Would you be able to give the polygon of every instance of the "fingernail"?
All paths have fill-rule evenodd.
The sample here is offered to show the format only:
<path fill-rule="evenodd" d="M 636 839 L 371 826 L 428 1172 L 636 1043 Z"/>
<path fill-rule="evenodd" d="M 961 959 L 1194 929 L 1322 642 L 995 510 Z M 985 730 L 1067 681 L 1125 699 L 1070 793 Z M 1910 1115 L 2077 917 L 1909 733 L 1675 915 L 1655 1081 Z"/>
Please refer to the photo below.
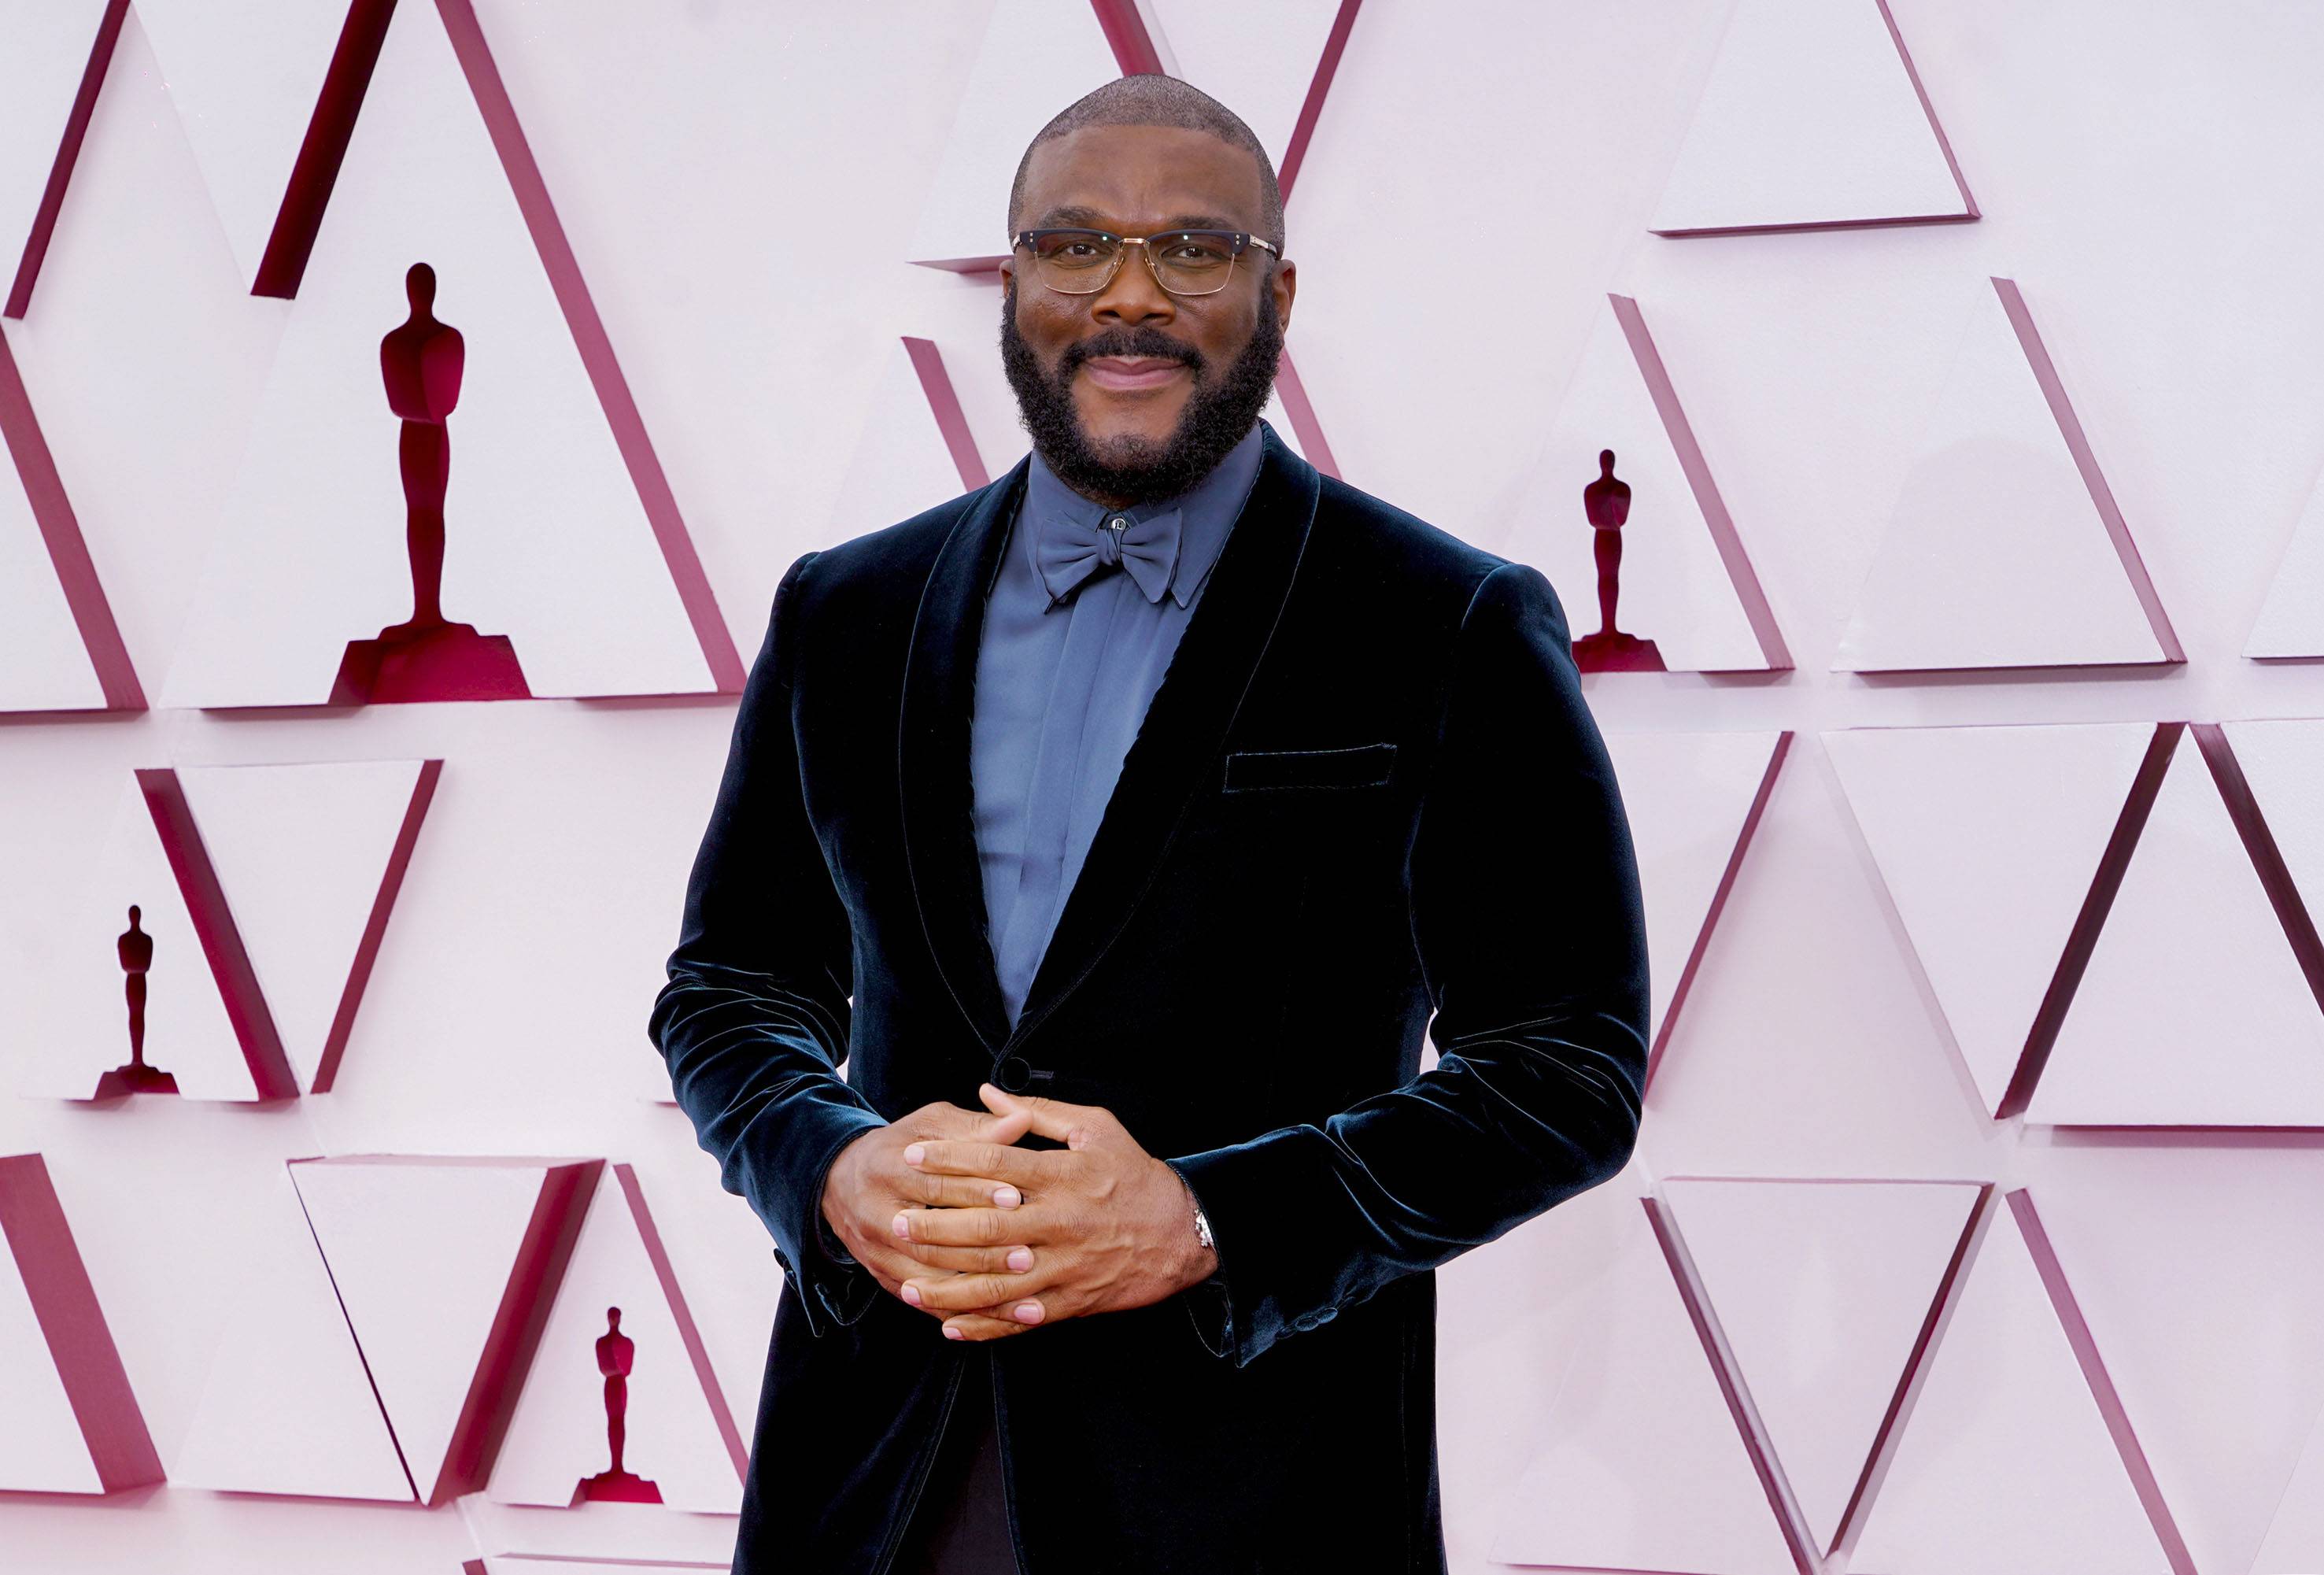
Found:
<path fill-rule="evenodd" d="M 900 1212 L 894 1217 L 892 1227 L 895 1234 L 899 1238 L 909 1239 L 909 1223 L 908 1216 Z"/>
<path fill-rule="evenodd" d="M 920 1305 L 922 1299 L 918 1288 L 908 1281 L 900 1286 L 900 1292 L 905 1300 L 916 1306 Z"/>
<path fill-rule="evenodd" d="M 1028 1324 L 1040 1322 L 1044 1311 L 1038 1303 L 1028 1302 L 1018 1304 L 1014 1311 L 1015 1315 L 1019 1321 Z"/>
<path fill-rule="evenodd" d="M 918 1165 L 925 1159 L 925 1145 L 915 1143 L 907 1147 L 903 1153 L 903 1158 L 908 1164 Z"/>
<path fill-rule="evenodd" d="M 1028 1270 L 1032 1264 L 1032 1256 L 1028 1248 L 1020 1247 L 1011 1250 L 1008 1255 L 1006 1261 L 1010 1268 L 1021 1272 Z"/>
<path fill-rule="evenodd" d="M 944 1325 L 944 1333 L 945 1338 L 956 1340 L 964 1339 L 963 1332 L 957 1328 L 951 1325 Z"/>
<path fill-rule="evenodd" d="M 1004 1208 L 1014 1208 L 1021 1202 L 1021 1194 L 1012 1186 L 1003 1184 L 995 1189 L 992 1199 L 997 1206 Z"/>

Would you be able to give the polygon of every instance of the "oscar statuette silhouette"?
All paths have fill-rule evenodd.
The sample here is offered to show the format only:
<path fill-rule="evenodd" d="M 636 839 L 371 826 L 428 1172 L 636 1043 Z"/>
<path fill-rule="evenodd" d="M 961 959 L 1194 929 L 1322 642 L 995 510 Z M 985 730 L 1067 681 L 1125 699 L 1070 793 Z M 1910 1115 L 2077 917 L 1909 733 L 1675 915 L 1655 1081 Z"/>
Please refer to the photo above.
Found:
<path fill-rule="evenodd" d="M 570 1504 L 596 1501 L 660 1504 L 662 1500 L 655 1483 L 632 1474 L 623 1466 L 627 1381 L 634 1361 L 634 1341 L 619 1332 L 621 1311 L 617 1306 L 607 1308 L 609 1330 L 595 1342 L 598 1368 L 604 1377 L 604 1394 L 608 1421 L 608 1438 L 611 1465 L 607 1471 L 582 1479 Z"/>
<path fill-rule="evenodd" d="M 507 635 L 480 635 L 472 624 L 446 622 L 439 606 L 450 449 L 447 419 L 459 397 L 465 355 L 462 334 L 433 317 L 436 276 L 429 264 L 416 262 L 406 273 L 410 317 L 383 338 L 379 351 L 388 404 L 400 419 L 399 465 L 407 511 L 407 546 L 413 586 L 413 611 L 410 620 L 381 629 L 376 639 L 349 641 L 329 700 L 332 705 L 530 698 L 530 694 Z"/>
<path fill-rule="evenodd" d="M 1655 642 L 1619 631 L 1615 623 L 1623 528 L 1630 511 L 1631 488 L 1613 474 L 1616 455 L 1609 448 L 1600 453 L 1600 475 L 1583 489 L 1584 512 L 1592 529 L 1600 626 L 1597 631 L 1572 641 L 1572 654 L 1580 671 L 1666 671 Z"/>
<path fill-rule="evenodd" d="M 127 910 L 130 927 L 117 937 L 117 955 L 124 975 L 131 1055 L 130 1062 L 104 1073 L 97 1084 L 97 1099 L 140 1092 L 177 1094 L 178 1091 L 173 1075 L 145 1064 L 143 1051 L 147 978 L 153 959 L 153 936 L 140 927 L 141 907 L 132 904 Z"/>

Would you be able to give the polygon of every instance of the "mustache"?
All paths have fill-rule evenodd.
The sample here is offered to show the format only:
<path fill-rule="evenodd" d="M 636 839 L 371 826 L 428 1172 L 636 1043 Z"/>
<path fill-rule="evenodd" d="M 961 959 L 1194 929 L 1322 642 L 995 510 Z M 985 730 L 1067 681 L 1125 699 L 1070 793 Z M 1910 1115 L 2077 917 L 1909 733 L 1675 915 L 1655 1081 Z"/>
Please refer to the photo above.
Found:
<path fill-rule="evenodd" d="M 1101 336 L 1068 347 L 1061 358 L 1059 375 L 1067 378 L 1086 360 L 1109 356 L 1157 358 L 1183 363 L 1199 373 L 1204 364 L 1204 358 L 1195 349 L 1156 334 L 1146 335 Z"/>

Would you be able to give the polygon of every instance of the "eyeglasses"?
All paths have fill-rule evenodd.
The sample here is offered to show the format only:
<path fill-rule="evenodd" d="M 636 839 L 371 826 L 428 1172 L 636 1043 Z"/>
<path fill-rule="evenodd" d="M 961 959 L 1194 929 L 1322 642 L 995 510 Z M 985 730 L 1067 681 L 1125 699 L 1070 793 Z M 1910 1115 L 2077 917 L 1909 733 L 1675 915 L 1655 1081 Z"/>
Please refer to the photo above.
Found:
<path fill-rule="evenodd" d="M 1047 288 L 1067 294 L 1092 294 L 1106 289 L 1116 276 L 1127 246 L 1140 245 L 1159 286 L 1175 296 L 1212 294 L 1226 287 L 1238 258 L 1247 247 L 1256 246 L 1279 257 L 1277 247 L 1248 233 L 1211 230 L 1181 230 L 1143 237 L 1128 237 L 1089 228 L 1048 228 L 1022 231 L 1014 237 L 1013 249 L 1028 249 L 1033 253 L 1035 276 Z"/>

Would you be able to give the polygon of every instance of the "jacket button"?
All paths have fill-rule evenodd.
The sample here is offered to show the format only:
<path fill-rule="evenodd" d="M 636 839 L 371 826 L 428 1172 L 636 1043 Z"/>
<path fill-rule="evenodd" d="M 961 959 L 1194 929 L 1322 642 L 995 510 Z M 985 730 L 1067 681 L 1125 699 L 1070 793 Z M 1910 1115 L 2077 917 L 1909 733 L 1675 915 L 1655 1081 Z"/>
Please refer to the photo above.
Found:
<path fill-rule="evenodd" d="M 1024 1057 L 1012 1054 L 1002 1058 L 996 1069 L 994 1080 L 998 1086 L 1011 1093 L 1021 1092 L 1028 1084 L 1032 1069 Z"/>

